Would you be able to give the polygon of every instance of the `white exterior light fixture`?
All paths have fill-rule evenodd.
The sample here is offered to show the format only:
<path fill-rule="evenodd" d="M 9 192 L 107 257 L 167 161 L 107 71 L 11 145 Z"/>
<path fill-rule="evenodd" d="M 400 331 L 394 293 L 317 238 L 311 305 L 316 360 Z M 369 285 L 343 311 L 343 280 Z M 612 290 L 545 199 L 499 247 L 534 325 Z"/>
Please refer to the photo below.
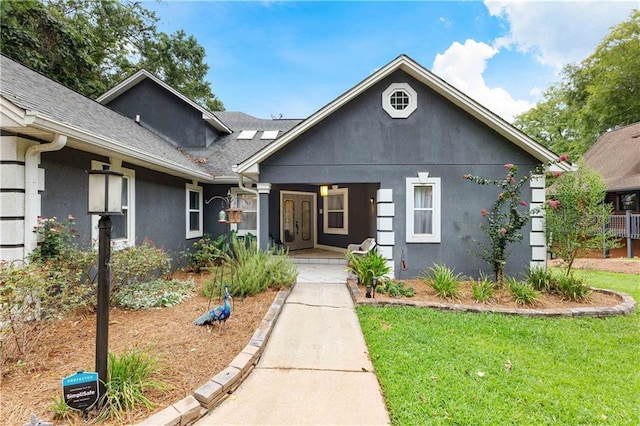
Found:
<path fill-rule="evenodd" d="M 89 170 L 88 204 L 87 209 L 88 214 L 109 215 L 122 215 L 122 195 L 123 173 L 109 170 Z"/>

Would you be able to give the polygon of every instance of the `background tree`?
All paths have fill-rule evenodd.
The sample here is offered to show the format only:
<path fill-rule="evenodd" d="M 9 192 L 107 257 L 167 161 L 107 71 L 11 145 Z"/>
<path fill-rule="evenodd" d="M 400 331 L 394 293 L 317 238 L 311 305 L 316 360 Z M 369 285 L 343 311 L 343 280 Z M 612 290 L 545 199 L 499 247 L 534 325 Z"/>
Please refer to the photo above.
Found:
<path fill-rule="evenodd" d="M 158 76 L 166 83 L 175 88 L 188 97 L 211 110 L 224 110 L 223 104 L 212 92 L 209 82 L 205 80 L 209 67 L 204 61 L 205 55 L 205 50 L 192 35 L 188 36 L 184 31 L 180 30 L 170 36 L 164 33 L 159 33 L 155 39 L 146 40 L 141 47 L 141 53 L 142 59 L 139 65 Z"/>
<path fill-rule="evenodd" d="M 89 53 L 91 50 L 90 39 L 86 37 L 65 18 L 39 1 L 35 0 L 21 1 L 0 1 L 0 50 L 2 54 L 18 61 L 30 68 L 82 93 L 89 94 L 96 93 L 96 85 L 103 86 L 97 78 L 99 67 Z"/>
<path fill-rule="evenodd" d="M 614 247 L 617 243 L 612 232 L 607 230 L 612 212 L 611 204 L 602 202 L 605 197 L 606 189 L 602 175 L 587 166 L 582 159 L 577 162 L 578 167 L 577 171 L 563 174 L 559 177 L 551 188 L 553 195 L 551 199 L 547 200 L 545 218 L 548 241 L 552 251 L 564 261 L 567 277 L 570 273 L 574 260 L 590 251 Z"/>
<path fill-rule="evenodd" d="M 89 97 L 96 97 L 143 66 L 151 67 L 149 71 L 157 74 L 167 82 L 203 106 L 216 110 L 224 109 L 222 104 L 212 92 L 210 84 L 205 78 L 209 67 L 204 61 L 205 51 L 193 36 L 187 36 L 183 30 L 171 35 L 157 32 L 157 18 L 154 12 L 145 8 L 142 2 L 134 1 L 103 0 L 99 1 L 87 0 L 27 0 L 22 2 L 14 1 L 0 1 L 0 51 L 7 56 Z"/>
<path fill-rule="evenodd" d="M 532 109 L 516 117 L 514 125 L 539 141 L 555 152 L 567 153 L 577 157 L 585 152 L 597 139 L 603 133 L 609 129 L 634 123 L 640 121 L 640 10 L 633 10 L 629 19 L 612 28 L 611 32 L 601 41 L 593 54 L 578 64 L 569 64 L 563 69 L 561 81 L 554 84 L 543 94 L 543 100 Z"/>

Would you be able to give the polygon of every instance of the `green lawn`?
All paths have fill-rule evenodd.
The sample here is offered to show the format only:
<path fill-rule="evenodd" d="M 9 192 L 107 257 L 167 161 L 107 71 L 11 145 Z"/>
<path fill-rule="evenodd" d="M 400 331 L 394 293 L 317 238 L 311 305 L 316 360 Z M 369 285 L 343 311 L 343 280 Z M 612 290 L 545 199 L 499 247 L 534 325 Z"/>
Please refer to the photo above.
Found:
<path fill-rule="evenodd" d="M 622 317 L 598 318 L 530 318 L 492 314 L 456 313 L 417 308 L 359 306 L 357 310 L 368 347 L 394 424 L 530 425 L 559 424 L 568 425 L 593 424 L 640 425 L 640 313 Z M 640 277 L 631 275 L 576 271 L 589 279 L 593 286 L 624 291 L 640 301 Z"/>

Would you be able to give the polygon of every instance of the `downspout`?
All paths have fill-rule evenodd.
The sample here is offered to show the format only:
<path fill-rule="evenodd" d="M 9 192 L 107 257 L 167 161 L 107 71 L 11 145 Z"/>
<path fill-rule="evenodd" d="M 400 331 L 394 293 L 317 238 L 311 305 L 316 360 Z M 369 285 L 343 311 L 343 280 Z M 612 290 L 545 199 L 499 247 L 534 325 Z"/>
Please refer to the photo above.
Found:
<path fill-rule="evenodd" d="M 67 135 L 56 134 L 52 142 L 30 146 L 25 153 L 25 184 L 24 219 L 24 250 L 23 255 L 25 259 L 32 250 L 36 248 L 37 244 L 37 238 L 33 230 L 37 223 L 37 219 L 40 213 L 40 204 L 38 196 L 39 180 L 39 176 L 38 169 L 40 157 L 40 153 L 45 152 L 57 151 L 63 148 L 67 142 Z"/>
<path fill-rule="evenodd" d="M 245 191 L 253 194 L 256 196 L 257 204 L 257 217 L 256 219 L 259 227 L 260 221 L 260 199 L 258 190 L 252 189 L 253 188 L 248 188 L 244 186 L 244 180 L 243 182 L 244 176 L 239 173 L 238 176 L 238 185 L 241 191 Z M 257 242 L 257 246 L 260 247 L 260 232 L 258 229 Z"/>

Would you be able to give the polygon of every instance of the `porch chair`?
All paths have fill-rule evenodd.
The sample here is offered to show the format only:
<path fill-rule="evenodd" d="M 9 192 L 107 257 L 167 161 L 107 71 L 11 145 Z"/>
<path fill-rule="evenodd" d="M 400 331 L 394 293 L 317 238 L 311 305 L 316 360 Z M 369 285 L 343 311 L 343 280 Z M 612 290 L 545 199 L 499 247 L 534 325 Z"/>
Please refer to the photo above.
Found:
<path fill-rule="evenodd" d="M 349 244 L 347 248 L 348 252 L 358 255 L 365 255 L 370 251 L 376 246 L 376 242 L 374 238 L 366 238 L 362 243 L 358 244 Z"/>

